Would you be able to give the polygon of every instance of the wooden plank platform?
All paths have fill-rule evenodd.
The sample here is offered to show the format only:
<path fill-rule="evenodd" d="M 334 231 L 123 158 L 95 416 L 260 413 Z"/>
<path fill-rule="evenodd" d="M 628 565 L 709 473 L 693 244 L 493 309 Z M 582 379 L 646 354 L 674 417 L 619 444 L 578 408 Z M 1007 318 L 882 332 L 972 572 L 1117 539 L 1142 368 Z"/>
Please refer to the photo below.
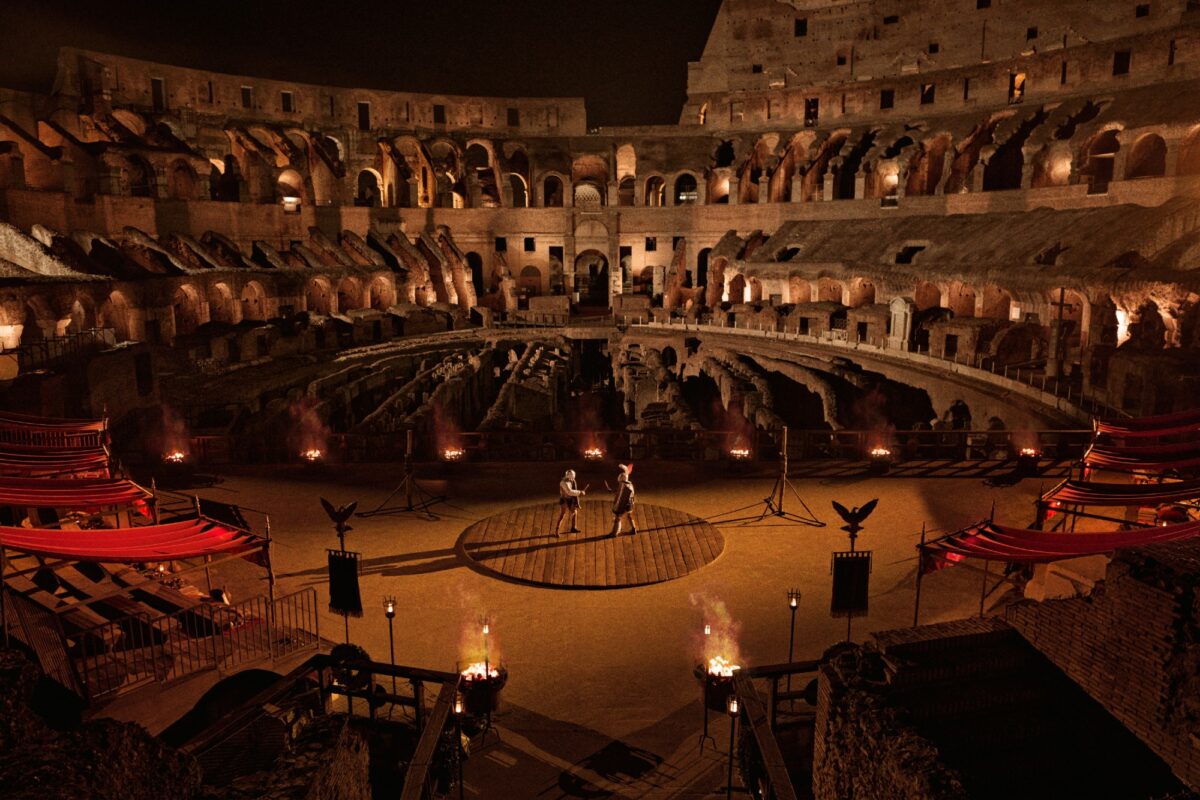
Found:
<path fill-rule="evenodd" d="M 713 562 L 723 552 L 724 538 L 715 526 L 681 511 L 667 507 L 639 504 L 633 513 L 638 535 L 607 536 L 613 525 L 609 502 L 601 500 L 583 500 L 578 523 L 582 533 L 554 536 L 552 527 L 560 512 L 557 502 L 508 510 L 470 525 L 458 541 L 459 552 L 480 571 L 522 583 L 553 587 L 594 589 L 639 586 L 680 578 Z"/>

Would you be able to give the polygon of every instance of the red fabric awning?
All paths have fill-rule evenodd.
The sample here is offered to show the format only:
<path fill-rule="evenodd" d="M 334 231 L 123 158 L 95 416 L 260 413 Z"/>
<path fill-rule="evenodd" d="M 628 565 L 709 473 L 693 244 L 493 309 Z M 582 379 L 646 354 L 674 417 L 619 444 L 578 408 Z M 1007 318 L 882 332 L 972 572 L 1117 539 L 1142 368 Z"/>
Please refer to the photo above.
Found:
<path fill-rule="evenodd" d="M 0 527 L 0 546 L 28 554 L 82 561 L 129 563 L 163 561 L 223 554 L 243 554 L 263 548 L 266 541 L 248 532 L 198 519 L 145 527 L 72 531 Z"/>
<path fill-rule="evenodd" d="M 0 476 L 48 477 L 62 475 L 108 476 L 109 458 L 107 451 L 103 448 L 49 449 L 6 444 L 0 445 Z"/>
<path fill-rule="evenodd" d="M 1195 443 L 1188 443 L 1187 449 L 1175 450 L 1168 449 L 1174 446 L 1133 448 L 1111 448 L 1093 447 L 1086 452 L 1083 460 L 1088 467 L 1126 471 L 1165 472 L 1170 470 L 1192 468 L 1200 465 L 1200 447 Z"/>
<path fill-rule="evenodd" d="M 152 496 L 150 492 L 131 481 L 115 479 L 53 479 L 0 477 L 0 505 L 88 510 L 111 506 L 124 506 L 147 500 Z"/>
<path fill-rule="evenodd" d="M 1096 420 L 1096 432 L 1104 434 L 1109 434 L 1124 437 L 1150 437 L 1172 435 L 1190 432 L 1200 432 L 1200 409 L 1194 409 L 1183 412 L 1132 419 Z"/>
<path fill-rule="evenodd" d="M 1156 505 L 1200 498 L 1200 480 L 1195 480 L 1155 484 L 1118 484 L 1068 480 L 1043 495 L 1042 500 L 1055 500 L 1065 504 L 1092 506 Z"/>
<path fill-rule="evenodd" d="M 1140 528 L 1131 530 L 1094 533 L 1058 533 L 1005 527 L 989 522 L 982 522 L 926 545 L 922 554 L 921 572 L 930 572 L 970 557 L 1007 562 L 1042 563 L 1084 556 L 1109 553 L 1118 549 L 1191 538 L 1200 534 L 1200 520 L 1185 523 L 1169 526 Z"/>
<path fill-rule="evenodd" d="M 16 425 L 60 431 L 94 432 L 100 432 L 106 430 L 106 422 L 102 420 L 73 419 L 46 417 L 28 415 L 7 411 L 0 411 L 0 426 L 12 426 Z"/>

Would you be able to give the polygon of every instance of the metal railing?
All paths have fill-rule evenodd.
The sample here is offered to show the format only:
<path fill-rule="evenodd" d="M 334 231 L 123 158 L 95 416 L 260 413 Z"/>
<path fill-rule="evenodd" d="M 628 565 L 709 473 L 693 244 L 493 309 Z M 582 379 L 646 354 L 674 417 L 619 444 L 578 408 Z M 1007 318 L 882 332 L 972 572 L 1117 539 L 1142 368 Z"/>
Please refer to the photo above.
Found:
<path fill-rule="evenodd" d="M 87 330 L 46 339 L 36 342 L 27 343 L 3 352 L 17 355 L 19 368 L 23 371 L 44 367 L 65 359 L 72 358 L 115 346 L 116 342 L 115 330 L 110 328 L 93 328 Z"/>
<path fill-rule="evenodd" d="M 226 671 L 257 661 L 281 658 L 306 649 L 316 649 L 319 639 L 316 589 L 309 588 L 276 599 L 273 608 L 268 598 L 260 596 L 230 606 L 202 603 L 158 617 L 145 613 L 134 614 L 69 635 L 70 653 L 90 702 L 153 682 L 165 683 L 210 669 Z"/>

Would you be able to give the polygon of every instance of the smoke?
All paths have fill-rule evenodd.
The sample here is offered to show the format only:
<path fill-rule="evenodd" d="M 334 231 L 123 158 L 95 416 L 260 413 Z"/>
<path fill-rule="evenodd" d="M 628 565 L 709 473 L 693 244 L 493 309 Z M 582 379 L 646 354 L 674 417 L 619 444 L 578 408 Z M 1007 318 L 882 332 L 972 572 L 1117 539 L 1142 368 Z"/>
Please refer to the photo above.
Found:
<path fill-rule="evenodd" d="M 486 611 L 481 600 L 473 594 L 463 594 L 461 600 L 464 622 L 461 632 L 458 650 L 461 668 L 465 668 L 469 665 L 488 663 L 494 668 L 502 664 L 502 654 L 495 616 Z M 486 625 L 487 633 L 483 633 Z"/>
<path fill-rule="evenodd" d="M 186 423 L 182 416 L 168 405 L 164 404 L 161 408 L 161 452 L 165 455 L 176 453 L 182 453 L 185 457 L 190 454 L 190 437 Z"/>
<path fill-rule="evenodd" d="M 867 449 L 890 446 L 895 426 L 890 420 L 887 409 L 888 397 L 877 384 L 868 391 L 858 396 L 851 405 L 849 413 L 852 428 L 873 432 L 867 443 Z"/>
<path fill-rule="evenodd" d="M 695 635 L 697 650 L 706 666 L 710 659 L 720 657 L 733 664 L 743 665 L 739 642 L 741 623 L 733 619 L 723 601 L 703 593 L 691 593 L 688 600 L 693 607 L 699 609 L 702 617 L 698 632 Z M 704 631 L 707 624 L 709 632 L 706 636 Z"/>
<path fill-rule="evenodd" d="M 293 453 L 300 453 L 315 450 L 325 453 L 331 431 L 321 418 L 316 398 L 305 395 L 291 402 L 288 411 L 291 422 L 289 438 L 289 445 Z"/>
<path fill-rule="evenodd" d="M 434 404 L 432 412 L 433 436 L 439 454 L 449 448 L 459 449 L 462 445 L 460 433 L 461 429 L 456 415 L 453 410 L 441 404 Z"/>

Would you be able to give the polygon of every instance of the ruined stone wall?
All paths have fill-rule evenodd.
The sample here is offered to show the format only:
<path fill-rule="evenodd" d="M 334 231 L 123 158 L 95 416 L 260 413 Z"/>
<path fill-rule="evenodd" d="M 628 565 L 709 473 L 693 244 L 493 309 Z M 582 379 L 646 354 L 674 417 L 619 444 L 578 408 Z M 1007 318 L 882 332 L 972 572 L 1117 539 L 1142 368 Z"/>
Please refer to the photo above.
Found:
<path fill-rule="evenodd" d="M 1007 620 L 1031 643 L 1162 758 L 1191 789 L 1200 789 L 1200 593 L 1196 590 L 1200 570 L 1200 543 L 1190 541 L 1120 552 L 1109 567 L 1106 579 L 1088 597 L 1017 604 L 1009 609 Z"/>
<path fill-rule="evenodd" d="M 934 747 L 901 719 L 897 711 L 883 702 L 878 686 L 863 678 L 856 658 L 833 660 L 822 668 L 818 676 L 818 696 L 814 738 L 813 793 L 817 800 L 965 800 L 966 795 L 957 775 L 942 764 Z"/>

